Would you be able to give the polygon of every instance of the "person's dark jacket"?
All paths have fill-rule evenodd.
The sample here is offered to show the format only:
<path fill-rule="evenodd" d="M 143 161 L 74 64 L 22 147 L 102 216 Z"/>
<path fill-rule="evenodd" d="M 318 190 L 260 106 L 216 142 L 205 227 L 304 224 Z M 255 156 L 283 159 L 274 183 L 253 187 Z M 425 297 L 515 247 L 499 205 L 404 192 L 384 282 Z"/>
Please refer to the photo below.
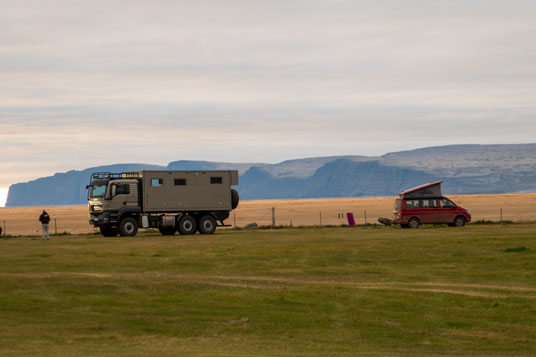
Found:
<path fill-rule="evenodd" d="M 48 224 L 50 220 L 50 216 L 45 212 L 40 215 L 39 220 L 42 224 Z"/>

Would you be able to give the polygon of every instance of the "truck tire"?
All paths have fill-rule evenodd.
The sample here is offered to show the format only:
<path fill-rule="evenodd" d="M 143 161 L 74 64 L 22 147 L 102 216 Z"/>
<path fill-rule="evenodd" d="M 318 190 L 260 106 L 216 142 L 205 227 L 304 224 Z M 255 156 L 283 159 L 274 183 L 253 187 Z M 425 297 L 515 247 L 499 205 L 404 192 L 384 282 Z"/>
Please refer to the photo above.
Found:
<path fill-rule="evenodd" d="M 408 220 L 408 227 L 411 228 L 415 229 L 419 227 L 420 226 L 420 222 L 418 218 L 414 217 L 413 217 Z"/>
<path fill-rule="evenodd" d="M 137 232 L 138 228 L 138 225 L 135 219 L 131 217 L 127 217 L 122 219 L 119 225 L 119 234 L 122 236 L 135 236 Z"/>
<path fill-rule="evenodd" d="M 237 191 L 233 189 L 231 191 L 231 200 L 232 206 L 231 204 L 232 209 L 234 209 L 238 206 L 239 202 L 239 195 Z"/>
<path fill-rule="evenodd" d="M 176 228 L 174 227 L 159 227 L 159 230 L 162 235 L 174 235 L 176 231 Z"/>
<path fill-rule="evenodd" d="M 101 234 L 105 237 L 113 237 L 117 236 L 118 232 L 117 228 L 113 228 L 108 226 L 101 226 L 100 229 Z"/>
<path fill-rule="evenodd" d="M 216 222 L 215 218 L 211 215 L 205 215 L 201 217 L 199 221 L 199 225 L 198 229 L 201 234 L 212 234 L 215 232 L 216 228 Z"/>
<path fill-rule="evenodd" d="M 197 229 L 195 220 L 192 216 L 184 215 L 182 216 L 181 216 L 178 222 L 178 230 L 181 235 L 188 235 L 195 234 L 195 233 Z"/>
<path fill-rule="evenodd" d="M 466 221 L 464 217 L 462 216 L 457 216 L 454 220 L 453 226 L 454 225 L 456 227 L 462 227 L 464 226 Z"/>

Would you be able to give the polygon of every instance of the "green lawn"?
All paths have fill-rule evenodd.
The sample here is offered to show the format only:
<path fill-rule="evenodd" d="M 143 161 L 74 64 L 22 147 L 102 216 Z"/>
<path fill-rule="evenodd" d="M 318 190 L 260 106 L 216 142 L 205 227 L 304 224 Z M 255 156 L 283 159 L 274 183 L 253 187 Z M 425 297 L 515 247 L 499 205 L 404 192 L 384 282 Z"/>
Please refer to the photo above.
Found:
<path fill-rule="evenodd" d="M 308 228 L 246 231 L 221 230 L 210 236 L 180 236 L 142 235 L 132 238 L 107 238 L 91 235 L 53 237 L 51 241 L 42 241 L 35 237 L 0 239 L 0 355 L 143 355 L 268 356 L 439 355 L 536 355 L 536 224 L 514 224 L 510 225 L 470 225 L 463 228 L 423 227 L 416 230 L 382 227 Z"/>

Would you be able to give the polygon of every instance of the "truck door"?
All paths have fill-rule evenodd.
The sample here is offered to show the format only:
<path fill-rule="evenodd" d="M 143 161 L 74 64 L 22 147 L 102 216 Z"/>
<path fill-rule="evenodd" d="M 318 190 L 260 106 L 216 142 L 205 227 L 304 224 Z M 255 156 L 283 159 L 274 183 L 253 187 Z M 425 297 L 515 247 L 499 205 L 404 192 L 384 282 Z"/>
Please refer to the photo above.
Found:
<path fill-rule="evenodd" d="M 112 197 L 113 205 L 115 209 L 119 209 L 123 207 L 138 207 L 138 184 L 134 182 L 115 182 L 111 184 L 111 193 Z"/>

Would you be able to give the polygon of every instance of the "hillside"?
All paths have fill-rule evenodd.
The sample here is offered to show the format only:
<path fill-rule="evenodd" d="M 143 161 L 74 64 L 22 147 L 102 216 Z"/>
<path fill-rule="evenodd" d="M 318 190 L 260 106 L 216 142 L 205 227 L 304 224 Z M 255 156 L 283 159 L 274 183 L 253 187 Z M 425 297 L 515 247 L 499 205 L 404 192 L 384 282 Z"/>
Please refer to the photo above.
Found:
<path fill-rule="evenodd" d="M 70 171 L 24 183 L 13 184 L 10 188 L 6 207 L 22 206 L 82 204 L 86 202 L 86 185 L 92 172 L 99 171 L 120 172 L 147 169 L 199 170 L 224 169 L 237 169 L 240 174 L 240 184 L 237 188 L 242 199 L 274 199 L 385 196 L 395 195 L 401 190 L 435 180 L 444 180 L 443 192 L 450 194 L 536 192 L 536 143 L 515 145 L 460 145 L 433 147 L 385 154 L 379 157 L 345 156 L 310 158 L 284 161 L 276 164 L 258 163 L 231 163 L 181 160 L 172 162 L 165 166 L 141 164 L 121 164 L 89 168 L 81 171 Z"/>

